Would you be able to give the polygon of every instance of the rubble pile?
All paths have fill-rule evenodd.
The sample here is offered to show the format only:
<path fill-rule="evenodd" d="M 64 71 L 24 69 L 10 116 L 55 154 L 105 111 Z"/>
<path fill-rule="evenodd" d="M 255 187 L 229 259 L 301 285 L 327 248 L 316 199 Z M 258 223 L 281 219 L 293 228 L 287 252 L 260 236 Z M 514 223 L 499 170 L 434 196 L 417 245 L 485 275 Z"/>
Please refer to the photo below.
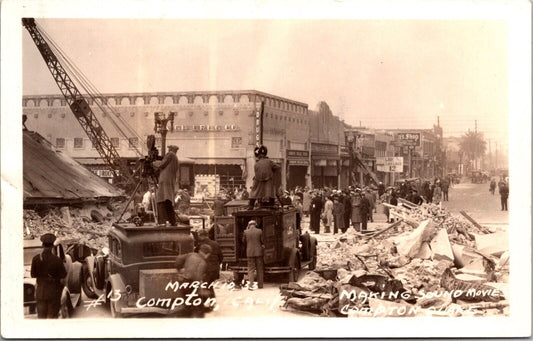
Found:
<path fill-rule="evenodd" d="M 121 203 L 117 202 L 106 206 L 102 205 L 92 205 L 81 208 L 76 208 L 65 206 L 60 208 L 56 207 L 39 212 L 29 209 L 23 210 L 23 234 L 25 239 L 32 239 L 37 238 L 46 233 L 52 233 L 58 237 L 58 239 L 68 240 L 72 239 L 85 244 L 92 248 L 99 250 L 104 247 L 107 247 L 107 233 L 116 219 L 116 215 L 120 214 Z"/>
<path fill-rule="evenodd" d="M 372 234 L 360 234 L 352 228 L 340 236 L 329 236 L 318 243 L 318 257 L 316 271 L 307 273 L 299 282 L 281 286 L 280 290 L 285 299 L 285 308 L 308 312 L 324 316 L 462 316 L 509 315 L 508 299 L 509 258 L 507 232 L 499 232 L 450 213 L 436 205 L 424 204 L 419 207 L 400 206 L 391 208 L 391 216 L 402 220 Z M 307 283 L 312 280 L 313 286 Z"/>

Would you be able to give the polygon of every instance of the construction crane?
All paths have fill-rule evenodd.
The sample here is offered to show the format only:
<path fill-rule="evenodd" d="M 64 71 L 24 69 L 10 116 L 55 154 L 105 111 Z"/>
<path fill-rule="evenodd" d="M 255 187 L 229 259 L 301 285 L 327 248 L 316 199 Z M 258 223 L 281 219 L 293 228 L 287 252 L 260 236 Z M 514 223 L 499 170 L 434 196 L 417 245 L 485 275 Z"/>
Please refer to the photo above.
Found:
<path fill-rule="evenodd" d="M 125 161 L 121 159 L 111 140 L 105 132 L 90 106 L 86 98 L 82 95 L 54 52 L 38 27 L 34 18 L 22 18 L 22 23 L 29 33 L 45 62 L 71 110 L 87 135 L 95 148 L 103 159 L 110 167 L 113 172 L 115 179 L 120 179 L 122 183 L 130 183 L 133 179 L 132 171 L 128 166 Z"/>

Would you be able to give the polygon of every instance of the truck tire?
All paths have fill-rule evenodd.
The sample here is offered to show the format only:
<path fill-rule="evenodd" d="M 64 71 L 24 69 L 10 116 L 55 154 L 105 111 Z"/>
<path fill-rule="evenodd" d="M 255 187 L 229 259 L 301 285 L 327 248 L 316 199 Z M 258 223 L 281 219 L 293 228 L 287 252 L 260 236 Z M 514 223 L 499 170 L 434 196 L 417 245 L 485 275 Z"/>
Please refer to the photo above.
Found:
<path fill-rule="evenodd" d="M 92 299 L 96 299 L 99 297 L 98 296 L 95 290 L 94 284 L 92 281 L 87 264 L 84 264 L 82 268 L 82 279 L 81 286 L 83 291 L 88 298 Z"/>
<path fill-rule="evenodd" d="M 96 283 L 95 282 L 95 287 L 100 290 L 104 289 L 105 281 L 105 261 L 103 257 L 96 257 L 95 262 L 95 274 L 94 278 Z"/>
<path fill-rule="evenodd" d="M 288 264 L 287 264 L 290 268 L 289 272 L 288 273 L 288 281 L 291 282 L 297 282 L 299 278 L 300 270 L 300 263 L 299 254 L 297 250 L 293 248 L 289 257 Z"/>

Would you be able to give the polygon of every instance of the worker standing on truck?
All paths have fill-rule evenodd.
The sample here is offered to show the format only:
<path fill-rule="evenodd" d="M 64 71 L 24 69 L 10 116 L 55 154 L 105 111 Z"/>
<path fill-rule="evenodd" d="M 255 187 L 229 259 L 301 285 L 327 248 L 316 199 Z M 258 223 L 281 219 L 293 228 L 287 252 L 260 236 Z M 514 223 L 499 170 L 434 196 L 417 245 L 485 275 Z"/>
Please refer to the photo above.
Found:
<path fill-rule="evenodd" d="M 258 200 L 260 205 L 266 204 L 273 207 L 277 192 L 274 185 L 274 175 L 280 167 L 267 157 L 267 149 L 265 146 L 255 147 L 254 153 L 257 159 L 254 168 L 254 174 L 252 190 L 251 189 L 249 204 L 249 208 L 251 211 L 254 207 L 256 200 Z"/>
<path fill-rule="evenodd" d="M 36 298 L 36 305 L 38 318 L 57 318 L 59 313 L 62 292 L 64 285 L 61 281 L 67 274 L 66 270 L 62 261 L 58 256 L 53 254 L 52 251 L 56 236 L 50 233 L 46 233 L 40 238 L 43 246 L 43 251 L 32 259 L 31 270 L 31 277 L 36 278 L 37 287 L 35 296 Z"/>
<path fill-rule="evenodd" d="M 255 287 L 255 272 L 257 272 L 257 288 L 263 288 L 263 283 L 264 261 L 263 257 L 265 248 L 263 234 L 261 229 L 257 228 L 257 222 L 254 220 L 250 220 L 244 233 L 243 238 L 243 243 L 246 244 L 246 253 L 248 264 L 248 279 L 249 283 L 248 288 L 253 291 Z"/>
<path fill-rule="evenodd" d="M 158 188 L 156 192 L 156 196 L 158 219 L 158 224 L 164 224 L 167 220 L 174 227 L 176 224 L 176 216 L 173 205 L 176 191 L 176 182 L 179 162 L 176 154 L 180 147 L 173 145 L 167 147 L 169 150 L 161 161 L 154 161 L 154 167 L 160 170 L 158 182 Z"/>

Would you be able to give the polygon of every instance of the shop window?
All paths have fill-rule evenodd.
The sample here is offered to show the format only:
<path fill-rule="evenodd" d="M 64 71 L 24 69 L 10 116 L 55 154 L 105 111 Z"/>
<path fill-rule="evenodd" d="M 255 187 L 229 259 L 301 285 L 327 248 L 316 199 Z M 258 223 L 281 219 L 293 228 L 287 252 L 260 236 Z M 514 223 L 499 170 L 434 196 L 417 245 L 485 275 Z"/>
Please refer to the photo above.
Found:
<path fill-rule="evenodd" d="M 138 138 L 136 137 L 132 137 L 128 139 L 129 144 L 129 148 L 132 149 L 137 147 L 138 145 Z"/>
<path fill-rule="evenodd" d="M 65 139 L 63 138 L 56 138 L 56 148 L 65 148 Z"/>
<path fill-rule="evenodd" d="M 119 138 L 111 138 L 111 143 L 114 148 L 118 148 L 120 147 L 120 143 Z"/>
<path fill-rule="evenodd" d="M 74 147 L 75 149 L 79 149 L 83 148 L 83 138 L 74 138 Z"/>

